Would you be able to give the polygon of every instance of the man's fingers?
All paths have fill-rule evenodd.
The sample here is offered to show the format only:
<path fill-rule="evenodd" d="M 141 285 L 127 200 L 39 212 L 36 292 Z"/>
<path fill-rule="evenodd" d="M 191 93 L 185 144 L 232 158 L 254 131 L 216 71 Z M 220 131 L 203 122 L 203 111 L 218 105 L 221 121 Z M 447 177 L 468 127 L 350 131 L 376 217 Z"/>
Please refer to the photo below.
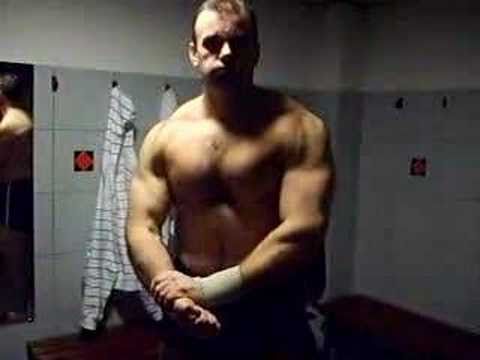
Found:
<path fill-rule="evenodd" d="M 161 279 L 158 277 L 157 277 L 153 279 L 150 286 L 150 293 L 157 295 L 161 289 L 165 287 L 168 283 L 165 279 Z"/>
<path fill-rule="evenodd" d="M 202 315 L 198 317 L 194 323 L 194 330 L 196 335 L 200 337 L 208 337 L 212 336 L 217 335 L 221 328 L 220 324 L 216 318 L 211 314 L 205 311 L 203 311 Z"/>
<path fill-rule="evenodd" d="M 202 338 L 217 335 L 221 327 L 220 323 L 214 314 L 207 310 L 196 304 L 189 298 L 180 298 L 175 301 L 171 315 L 184 329 L 193 335 Z"/>
<path fill-rule="evenodd" d="M 210 312 L 204 309 L 201 309 L 201 313 L 195 320 L 195 325 L 200 326 L 207 328 L 211 328 L 213 330 L 219 330 L 220 328 L 220 323 L 216 317 L 215 315 L 214 315 Z"/>
<path fill-rule="evenodd" d="M 203 311 L 194 321 L 195 325 L 203 325 L 208 324 L 211 322 L 207 313 Z"/>
<path fill-rule="evenodd" d="M 172 308 L 174 306 L 174 302 L 179 299 L 188 297 L 186 295 L 182 288 L 175 287 L 175 284 L 171 284 L 166 286 L 160 290 L 159 295 L 161 299 L 161 303 L 164 307 L 168 308 Z"/>
<path fill-rule="evenodd" d="M 164 271 L 157 275 L 151 280 L 150 287 L 150 291 L 153 292 L 156 287 L 160 284 L 165 282 L 171 275 L 171 272 L 169 271 Z"/>
<path fill-rule="evenodd" d="M 178 316 L 180 316 L 185 319 L 192 320 L 192 321 L 201 315 L 201 309 L 193 303 L 194 302 L 187 298 L 182 298 L 175 300 L 173 304 L 172 309 Z"/>
<path fill-rule="evenodd" d="M 163 297 L 168 287 L 168 283 L 164 282 L 162 282 L 157 284 L 156 284 L 152 290 L 151 293 L 155 300 L 162 305 L 163 299 Z"/>
<path fill-rule="evenodd" d="M 166 271 L 154 277 L 150 285 L 150 291 L 156 301 L 163 307 L 167 309 L 173 307 L 173 302 L 177 299 L 186 297 L 191 299 L 195 302 L 201 303 L 201 290 L 200 292 L 198 281 L 195 279 L 179 272 L 175 271 Z"/>
<path fill-rule="evenodd" d="M 177 285 L 175 281 L 166 280 L 158 283 L 153 287 L 152 295 L 157 302 L 162 306 L 168 309 L 172 307 L 175 300 L 184 296 L 183 292 L 179 290 Z"/>
<path fill-rule="evenodd" d="M 168 284 L 163 285 L 165 286 L 159 287 L 158 295 L 160 302 L 163 307 L 170 308 L 173 306 L 173 300 L 171 297 L 172 292 L 171 288 L 172 287 Z"/>
<path fill-rule="evenodd" d="M 218 330 L 220 329 L 220 323 L 217 318 L 217 317 L 208 311 L 205 311 L 206 315 L 205 313 L 206 320 L 209 324 Z"/>

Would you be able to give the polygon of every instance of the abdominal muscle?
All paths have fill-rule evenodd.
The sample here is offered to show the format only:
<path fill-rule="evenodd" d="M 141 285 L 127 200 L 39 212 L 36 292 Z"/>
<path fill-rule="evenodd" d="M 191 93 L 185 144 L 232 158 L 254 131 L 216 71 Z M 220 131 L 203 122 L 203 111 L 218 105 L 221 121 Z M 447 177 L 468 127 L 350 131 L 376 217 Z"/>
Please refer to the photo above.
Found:
<path fill-rule="evenodd" d="M 224 203 L 197 207 L 178 213 L 179 252 L 178 256 L 183 265 L 194 275 L 204 276 L 228 267 L 239 264 L 271 230 L 274 219 L 269 219 L 267 208 L 259 215 L 253 208 L 249 215 L 244 216 L 232 206 Z"/>

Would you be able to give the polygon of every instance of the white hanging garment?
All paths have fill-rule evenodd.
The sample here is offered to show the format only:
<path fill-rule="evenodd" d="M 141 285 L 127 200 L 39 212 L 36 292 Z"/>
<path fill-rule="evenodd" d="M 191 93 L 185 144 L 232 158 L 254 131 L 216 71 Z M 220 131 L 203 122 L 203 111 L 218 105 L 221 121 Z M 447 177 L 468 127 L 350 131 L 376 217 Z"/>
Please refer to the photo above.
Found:
<path fill-rule="evenodd" d="M 160 120 L 167 120 L 174 112 L 178 106 L 178 100 L 177 95 L 174 89 L 169 85 L 165 85 L 165 90 L 160 93 L 159 105 L 159 113 L 158 115 Z"/>
<path fill-rule="evenodd" d="M 122 91 L 118 85 L 111 89 L 110 104 L 104 141 L 102 164 L 102 170 L 97 198 L 97 202 L 91 235 L 87 242 L 87 250 L 83 289 L 83 298 L 81 327 L 90 330 L 95 330 L 103 318 L 106 303 L 113 289 L 127 291 L 137 291 L 143 288 L 136 276 L 128 255 L 126 244 L 126 221 L 128 206 L 128 196 L 131 180 L 137 163 L 134 147 L 134 129 L 132 125 L 135 120 L 135 107 L 131 98 Z"/>

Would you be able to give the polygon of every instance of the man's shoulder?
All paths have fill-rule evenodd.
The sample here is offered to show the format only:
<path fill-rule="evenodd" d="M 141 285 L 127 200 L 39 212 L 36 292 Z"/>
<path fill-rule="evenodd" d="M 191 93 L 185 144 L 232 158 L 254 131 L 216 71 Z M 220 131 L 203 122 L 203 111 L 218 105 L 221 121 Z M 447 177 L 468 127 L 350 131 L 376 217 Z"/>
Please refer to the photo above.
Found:
<path fill-rule="evenodd" d="M 302 138 L 307 135 L 315 133 L 319 136 L 328 136 L 328 130 L 327 125 L 323 118 L 313 112 L 298 100 L 290 96 L 283 94 L 281 94 L 283 105 L 284 103 L 282 114 L 279 118 L 279 128 L 284 130 L 283 132 L 290 138 L 294 137 L 298 138 Z"/>
<path fill-rule="evenodd" d="M 299 100 L 291 95 L 271 89 L 259 87 L 257 87 L 261 97 L 263 98 L 262 102 L 267 106 L 265 107 L 272 109 L 277 115 L 277 119 L 288 119 L 290 123 L 307 121 L 308 122 L 317 122 L 324 123 L 323 119 L 312 111 Z"/>
<path fill-rule="evenodd" d="M 181 125 L 185 122 L 190 121 L 198 117 L 199 112 L 202 108 L 201 103 L 201 95 L 188 101 L 180 106 L 172 115 L 168 120 L 176 125 Z"/>
<path fill-rule="evenodd" d="M 285 96 L 288 112 L 292 118 L 301 123 L 316 123 L 325 124 L 324 120 L 320 116 L 316 114 L 305 105 L 298 100 L 294 98 L 289 96 Z"/>
<path fill-rule="evenodd" d="M 4 130 L 10 133 L 14 136 L 22 135 L 31 130 L 33 126 L 32 121 L 29 115 L 24 111 L 18 108 L 13 107 L 9 107 L 7 111 L 3 117 L 0 122 L 0 130 Z"/>
<path fill-rule="evenodd" d="M 292 98 L 287 97 L 285 114 L 280 134 L 280 138 L 287 150 L 288 157 L 292 164 L 318 164 L 323 163 L 329 153 L 330 133 L 326 122 L 298 101 Z"/>
<path fill-rule="evenodd" d="M 198 106 L 199 98 L 195 98 L 183 104 L 167 119 L 161 119 L 148 131 L 147 137 L 154 138 L 158 141 L 162 141 L 162 139 L 168 139 L 175 135 L 176 131 L 177 132 L 187 125 L 191 120 L 195 118 L 195 114 L 198 114 Z"/>

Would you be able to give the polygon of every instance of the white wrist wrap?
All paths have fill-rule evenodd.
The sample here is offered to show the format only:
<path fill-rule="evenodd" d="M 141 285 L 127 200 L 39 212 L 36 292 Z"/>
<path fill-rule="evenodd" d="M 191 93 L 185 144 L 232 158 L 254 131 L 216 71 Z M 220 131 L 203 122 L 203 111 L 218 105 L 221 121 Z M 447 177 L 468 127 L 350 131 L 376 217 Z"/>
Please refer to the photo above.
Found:
<path fill-rule="evenodd" d="M 239 266 L 234 266 L 212 274 L 206 277 L 200 278 L 198 279 L 204 300 L 207 304 L 212 306 L 221 305 L 232 301 L 241 295 L 243 282 Z"/>

